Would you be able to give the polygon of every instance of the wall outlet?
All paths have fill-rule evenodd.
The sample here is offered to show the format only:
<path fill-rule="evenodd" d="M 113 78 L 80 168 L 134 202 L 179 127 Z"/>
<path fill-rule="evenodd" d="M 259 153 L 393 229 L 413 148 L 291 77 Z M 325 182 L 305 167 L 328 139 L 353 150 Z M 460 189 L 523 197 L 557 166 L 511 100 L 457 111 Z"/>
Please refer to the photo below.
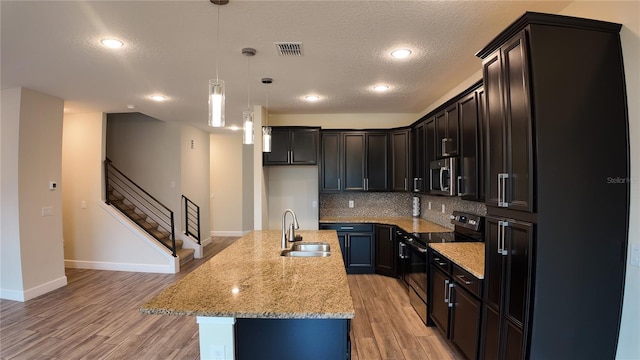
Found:
<path fill-rule="evenodd" d="M 41 210 L 41 216 L 53 216 L 53 208 L 52 206 L 48 206 L 46 207 L 42 207 Z"/>
<path fill-rule="evenodd" d="M 432 203 L 430 200 L 428 203 L 428 210 L 432 210 Z"/>
<path fill-rule="evenodd" d="M 446 211 L 445 204 L 442 204 L 442 213 L 446 213 Z"/>
<path fill-rule="evenodd" d="M 56 190 L 57 187 L 57 183 L 54 181 L 49 181 L 49 190 L 52 190 L 50 191 Z"/>
<path fill-rule="evenodd" d="M 210 351 L 211 359 L 216 360 L 225 360 L 225 355 L 224 346 L 222 345 L 210 345 Z"/>
<path fill-rule="evenodd" d="M 349 200 L 348 204 L 349 208 L 354 208 L 354 200 Z"/>
<path fill-rule="evenodd" d="M 313 209 L 314 208 L 317 208 L 318 206 L 318 202 L 315 200 L 313 200 L 311 205 Z"/>

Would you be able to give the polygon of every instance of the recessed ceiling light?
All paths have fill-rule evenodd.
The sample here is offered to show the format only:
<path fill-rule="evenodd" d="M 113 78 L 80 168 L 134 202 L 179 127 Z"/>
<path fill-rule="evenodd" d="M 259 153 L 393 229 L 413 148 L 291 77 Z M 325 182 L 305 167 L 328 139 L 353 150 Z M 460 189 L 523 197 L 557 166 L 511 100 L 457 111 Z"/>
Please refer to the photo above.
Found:
<path fill-rule="evenodd" d="M 377 85 L 373 87 L 373 90 L 379 92 L 384 92 L 390 89 L 390 86 L 386 85 Z"/>
<path fill-rule="evenodd" d="M 120 48 L 124 46 L 124 44 L 122 41 L 115 39 L 102 39 L 100 42 L 106 47 L 114 49 Z"/>
<path fill-rule="evenodd" d="M 316 95 L 307 95 L 309 96 L 305 96 L 305 100 L 306 100 L 310 102 L 315 102 L 321 99 L 320 98 L 320 97 Z"/>
<path fill-rule="evenodd" d="M 161 102 L 166 100 L 166 97 L 162 95 L 153 95 L 152 94 L 151 99 L 157 102 Z"/>
<path fill-rule="evenodd" d="M 400 59 L 408 57 L 413 52 L 410 50 L 405 48 L 403 49 L 397 49 L 391 52 L 391 56 L 395 58 Z"/>

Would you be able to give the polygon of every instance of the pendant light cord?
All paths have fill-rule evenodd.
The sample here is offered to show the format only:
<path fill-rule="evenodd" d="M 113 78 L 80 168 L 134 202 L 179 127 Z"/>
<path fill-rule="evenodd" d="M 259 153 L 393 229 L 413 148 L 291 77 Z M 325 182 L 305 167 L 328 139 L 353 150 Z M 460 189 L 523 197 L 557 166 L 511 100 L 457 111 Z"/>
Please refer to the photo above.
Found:
<path fill-rule="evenodd" d="M 216 44 L 216 81 L 219 81 L 218 63 L 219 61 L 219 47 L 220 27 L 220 5 L 218 5 L 217 8 L 217 23 Z"/>

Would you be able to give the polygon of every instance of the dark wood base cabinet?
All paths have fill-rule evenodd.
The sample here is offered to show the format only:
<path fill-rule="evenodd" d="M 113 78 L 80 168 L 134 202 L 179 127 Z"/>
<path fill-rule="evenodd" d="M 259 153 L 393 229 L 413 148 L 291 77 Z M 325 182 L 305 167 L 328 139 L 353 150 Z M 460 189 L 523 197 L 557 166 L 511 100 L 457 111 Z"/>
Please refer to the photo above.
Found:
<path fill-rule="evenodd" d="M 320 230 L 336 230 L 344 261 L 347 274 L 369 274 L 374 273 L 375 247 L 374 224 L 330 223 L 320 223 Z"/>
<path fill-rule="evenodd" d="M 247 319 L 241 318 L 236 321 L 235 329 L 236 359 L 241 360 L 269 359 L 288 360 L 310 359 L 327 360 L 348 360 L 352 357 L 350 353 L 351 343 L 349 336 L 350 326 L 350 319 Z"/>
<path fill-rule="evenodd" d="M 629 224 L 630 174 L 627 104 L 620 37 L 620 24 L 548 14 L 526 13 L 475 55 L 483 59 L 483 77 L 485 104 L 485 201 L 487 205 L 485 276 L 483 323 L 482 359 L 615 359 L 620 322 Z M 620 183 L 611 179 L 628 179 Z"/>

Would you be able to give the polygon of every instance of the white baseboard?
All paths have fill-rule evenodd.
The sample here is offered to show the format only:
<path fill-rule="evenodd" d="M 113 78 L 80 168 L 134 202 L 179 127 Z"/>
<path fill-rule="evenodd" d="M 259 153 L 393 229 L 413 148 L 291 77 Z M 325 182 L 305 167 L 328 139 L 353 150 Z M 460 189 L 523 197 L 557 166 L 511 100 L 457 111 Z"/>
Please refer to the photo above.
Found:
<path fill-rule="evenodd" d="M 228 236 L 243 236 L 249 233 L 251 231 L 211 231 L 211 236 L 219 236 L 223 237 Z"/>
<path fill-rule="evenodd" d="M 67 280 L 66 276 L 64 276 L 59 278 L 26 290 L 24 291 L 12 290 L 4 289 L 0 289 L 0 298 L 10 300 L 24 302 L 45 294 L 57 289 L 63 287 L 67 285 Z"/>
<path fill-rule="evenodd" d="M 144 264 L 121 263 L 117 263 L 94 261 L 65 260 L 65 267 L 70 268 L 118 271 L 152 273 L 161 273 L 174 274 L 179 272 L 179 258 L 174 258 L 173 264 L 160 265 Z"/>

